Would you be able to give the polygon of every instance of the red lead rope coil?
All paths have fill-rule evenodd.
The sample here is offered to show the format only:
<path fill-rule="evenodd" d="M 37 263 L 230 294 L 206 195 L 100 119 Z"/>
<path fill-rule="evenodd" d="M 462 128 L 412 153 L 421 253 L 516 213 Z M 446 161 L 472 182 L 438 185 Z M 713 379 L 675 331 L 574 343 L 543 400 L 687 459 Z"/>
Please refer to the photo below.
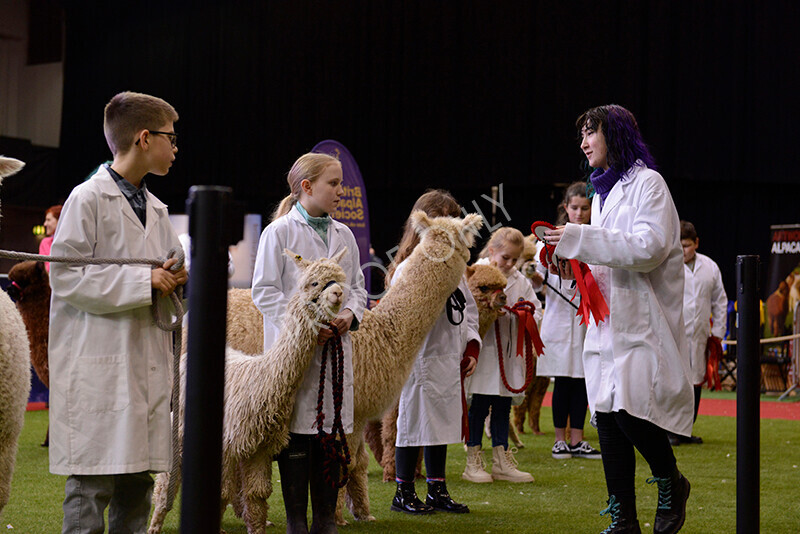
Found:
<path fill-rule="evenodd" d="M 524 346 L 526 377 L 523 386 L 518 389 L 513 388 L 508 382 L 505 370 L 500 332 L 497 321 L 495 324 L 495 336 L 497 345 L 500 374 L 504 387 L 512 393 L 523 393 L 530 384 L 534 376 L 535 362 L 533 355 L 533 347 L 538 355 L 542 355 L 544 347 L 537 328 L 534 316 L 535 307 L 530 301 L 519 301 L 512 307 L 504 307 L 518 318 L 518 330 L 516 352 L 517 356 L 522 355 Z"/>

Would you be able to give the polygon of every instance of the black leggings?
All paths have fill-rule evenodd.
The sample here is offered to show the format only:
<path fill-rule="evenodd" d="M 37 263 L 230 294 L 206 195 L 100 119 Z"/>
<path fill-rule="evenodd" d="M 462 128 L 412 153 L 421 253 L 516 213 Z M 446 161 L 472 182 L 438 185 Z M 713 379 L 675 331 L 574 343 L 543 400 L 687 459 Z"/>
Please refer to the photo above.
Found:
<path fill-rule="evenodd" d="M 617 500 L 635 500 L 635 490 L 634 486 L 636 457 L 634 447 L 639 451 L 648 463 L 653 476 L 662 478 L 672 475 L 676 467 L 676 461 L 665 430 L 648 421 L 633 416 L 624 411 L 617 412 L 599 412 L 595 414 L 607 486 L 608 494 L 616 496 Z"/>
<path fill-rule="evenodd" d="M 410 446 L 408 447 L 396 447 L 395 459 L 396 465 L 396 477 L 398 481 L 407 482 L 414 482 L 417 461 L 419 454 L 420 446 Z M 447 445 L 424 446 L 424 456 L 427 479 L 445 479 L 445 470 L 447 450 Z"/>
<path fill-rule="evenodd" d="M 588 403 L 585 378 L 555 377 L 555 380 L 552 399 L 552 405 L 553 423 L 555 428 L 566 428 L 567 424 L 567 418 L 569 417 L 570 427 L 579 430 L 583 430 Z"/>

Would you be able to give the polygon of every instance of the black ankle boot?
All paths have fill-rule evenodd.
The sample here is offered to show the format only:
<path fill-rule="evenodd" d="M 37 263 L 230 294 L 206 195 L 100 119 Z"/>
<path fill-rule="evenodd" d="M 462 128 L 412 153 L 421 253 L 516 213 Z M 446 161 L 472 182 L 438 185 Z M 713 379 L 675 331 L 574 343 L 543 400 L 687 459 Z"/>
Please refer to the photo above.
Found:
<path fill-rule="evenodd" d="M 309 534 L 337 534 L 338 530 L 335 521 L 335 514 L 339 489 L 331 483 L 339 480 L 341 466 L 334 462 L 329 464 L 330 480 L 325 476 L 324 452 L 318 440 L 313 440 L 311 447 L 311 464 L 310 487 L 312 510 L 312 522 Z"/>
<path fill-rule="evenodd" d="M 467 505 L 455 502 L 449 494 L 444 481 L 433 481 L 428 483 L 428 493 L 426 499 L 426 504 L 431 506 L 437 510 L 454 513 L 468 513 L 469 509 Z"/>
<path fill-rule="evenodd" d="M 686 513 L 686 504 L 690 491 L 690 482 L 676 469 L 672 475 L 664 478 L 654 477 L 647 480 L 648 484 L 657 483 L 658 487 L 658 505 L 654 523 L 654 534 L 674 534 L 680 531 L 685 521 Z"/>
<path fill-rule="evenodd" d="M 289 445 L 278 456 L 278 462 L 281 478 L 281 488 L 285 506 L 287 522 L 287 534 L 308 534 L 307 515 L 309 476 L 309 442 L 306 436 L 291 434 Z"/>
<path fill-rule="evenodd" d="M 607 501 L 608 507 L 599 513 L 602 515 L 611 514 L 612 522 L 608 528 L 601 532 L 601 534 L 641 534 L 640 526 L 637 517 L 636 507 L 634 499 L 625 500 L 618 502 L 615 496 L 611 495 Z"/>
<path fill-rule="evenodd" d="M 397 482 L 397 490 L 392 502 L 391 509 L 393 511 L 403 512 L 411 514 L 429 514 L 434 512 L 434 508 L 422 502 L 417 496 L 415 490 L 414 482 Z"/>

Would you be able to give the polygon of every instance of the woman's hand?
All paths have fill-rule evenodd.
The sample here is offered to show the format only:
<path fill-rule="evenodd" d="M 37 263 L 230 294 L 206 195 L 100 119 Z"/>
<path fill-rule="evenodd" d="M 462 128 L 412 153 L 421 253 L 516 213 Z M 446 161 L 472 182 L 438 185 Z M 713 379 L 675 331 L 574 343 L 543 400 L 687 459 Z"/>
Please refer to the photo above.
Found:
<path fill-rule="evenodd" d="M 545 244 L 552 246 L 557 246 L 564 232 L 564 226 L 560 226 L 553 229 L 545 229 L 544 233 L 545 237 Z"/>

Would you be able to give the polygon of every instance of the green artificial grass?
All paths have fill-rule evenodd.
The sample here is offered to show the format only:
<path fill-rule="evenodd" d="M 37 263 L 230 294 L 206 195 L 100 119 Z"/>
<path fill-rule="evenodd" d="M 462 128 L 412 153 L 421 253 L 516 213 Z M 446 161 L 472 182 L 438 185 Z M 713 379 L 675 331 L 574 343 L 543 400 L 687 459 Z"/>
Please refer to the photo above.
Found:
<path fill-rule="evenodd" d="M 415 517 L 388 511 L 395 484 L 382 482 L 381 470 L 373 459 L 369 470 L 370 510 L 377 519 L 376 523 L 354 522 L 346 511 L 350 525 L 339 529 L 343 533 L 427 533 L 431 532 L 469 534 L 527 533 L 600 533 L 611 521 L 597 513 L 605 507 L 606 494 L 601 460 L 553 460 L 550 455 L 553 438 L 551 410 L 543 407 L 541 423 L 545 436 L 522 435 L 526 446 L 517 453 L 520 469 L 531 472 L 537 480 L 531 484 L 504 483 L 474 484 L 460 480 L 465 460 L 464 446 L 452 445 L 448 451 L 448 487 L 455 499 L 470 506 L 471 514 L 457 515 L 438 513 L 425 517 Z M 692 483 L 686 524 L 681 532 L 686 534 L 715 533 L 732 533 L 736 531 L 735 418 L 700 416 L 693 432 L 704 438 L 704 445 L 682 445 L 675 448 L 679 466 Z M 47 412 L 28 412 L 21 440 L 10 502 L 0 517 L 0 528 L 10 526 L 8 532 L 53 534 L 60 532 L 64 477 L 49 475 L 47 465 L 47 450 L 39 446 L 46 432 Z M 800 530 L 800 421 L 761 420 L 761 532 L 769 534 L 797 534 Z M 650 475 L 643 459 L 638 456 L 636 484 L 639 516 L 643 533 L 651 532 L 657 497 L 657 488 L 644 482 Z M 285 518 L 278 480 L 281 476 L 275 466 L 275 492 L 270 499 L 270 519 L 277 525 L 267 532 L 284 532 Z M 221 526 L 230 534 L 242 534 L 247 530 L 228 508 Z M 177 534 L 180 510 L 178 504 L 168 516 L 164 530 L 168 534 Z M 597 433 L 587 424 L 585 437 L 597 447 Z M 491 457 L 490 442 L 484 440 L 485 455 Z M 425 482 L 417 481 L 418 492 L 424 494 Z"/>

